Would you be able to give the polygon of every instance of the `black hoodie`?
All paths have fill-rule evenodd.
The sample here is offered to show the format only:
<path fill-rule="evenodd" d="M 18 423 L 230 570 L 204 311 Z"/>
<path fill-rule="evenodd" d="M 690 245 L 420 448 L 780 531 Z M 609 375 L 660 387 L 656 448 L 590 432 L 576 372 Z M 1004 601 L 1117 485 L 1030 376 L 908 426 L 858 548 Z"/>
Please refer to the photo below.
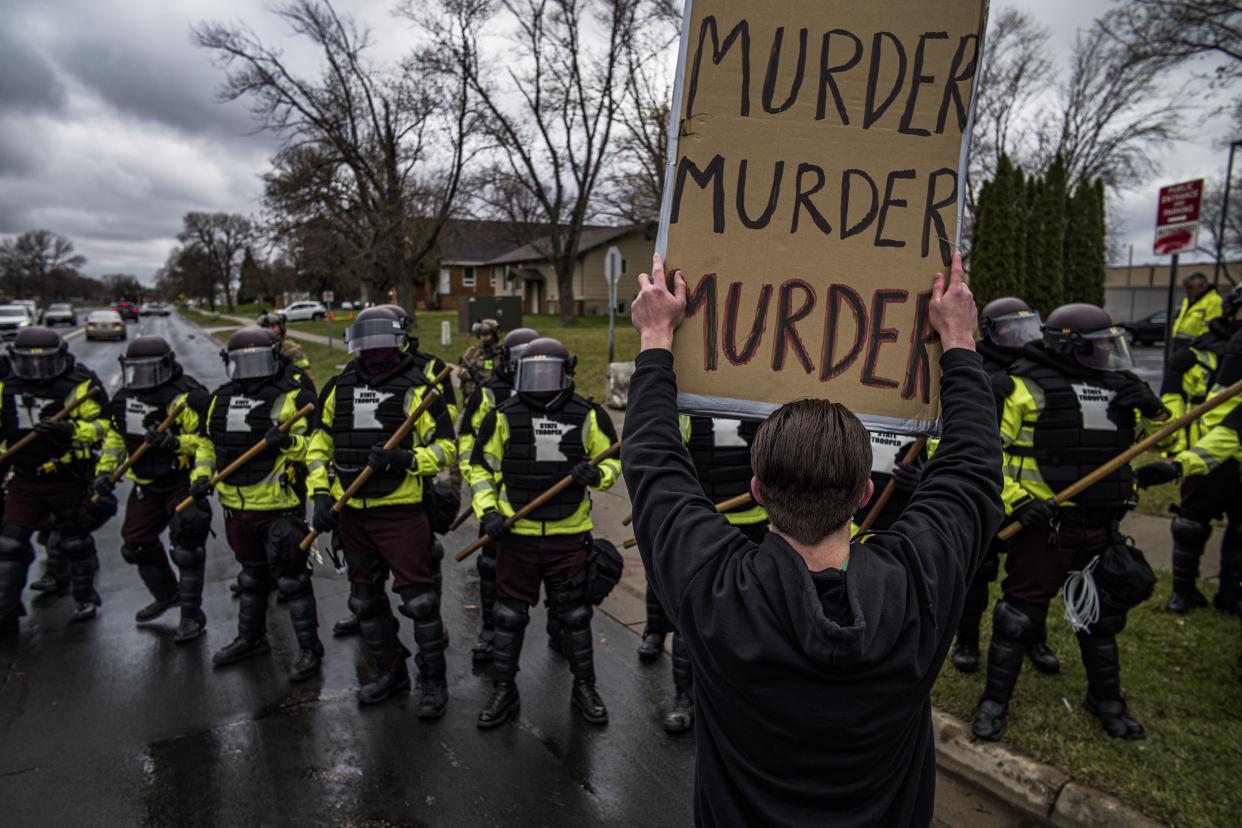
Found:
<path fill-rule="evenodd" d="M 703 495 L 678 431 L 675 376 L 669 351 L 651 350 L 640 353 L 630 387 L 621 464 L 633 503 L 635 532 L 650 582 L 686 642 L 695 676 L 697 758 L 695 816 L 699 825 L 927 825 L 932 817 L 935 777 L 930 693 L 958 624 L 965 588 L 1001 520 L 1001 455 L 994 401 L 978 354 L 959 348 L 941 357 L 944 436 L 909 504 L 890 530 L 853 546 L 846 573 L 833 570 L 812 574 L 801 557 L 774 532 L 757 546 L 726 521 Z"/>

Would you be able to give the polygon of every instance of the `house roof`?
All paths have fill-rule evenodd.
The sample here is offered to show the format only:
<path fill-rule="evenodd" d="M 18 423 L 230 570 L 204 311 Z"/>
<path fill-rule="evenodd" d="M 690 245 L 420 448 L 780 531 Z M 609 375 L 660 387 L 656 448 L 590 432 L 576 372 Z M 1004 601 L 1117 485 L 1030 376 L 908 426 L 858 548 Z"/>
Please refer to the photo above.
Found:
<path fill-rule="evenodd" d="M 588 226 L 583 227 L 579 240 L 577 252 L 578 256 L 640 228 L 636 225 L 620 226 Z M 530 243 L 496 256 L 487 263 L 491 264 L 511 264 L 546 260 L 549 256 L 548 236 L 544 235 Z"/>
<path fill-rule="evenodd" d="M 441 261 L 447 264 L 482 264 L 523 245 L 546 232 L 548 225 L 531 223 L 527 224 L 505 221 L 469 220 L 452 219 L 445 223 L 438 240 Z"/>

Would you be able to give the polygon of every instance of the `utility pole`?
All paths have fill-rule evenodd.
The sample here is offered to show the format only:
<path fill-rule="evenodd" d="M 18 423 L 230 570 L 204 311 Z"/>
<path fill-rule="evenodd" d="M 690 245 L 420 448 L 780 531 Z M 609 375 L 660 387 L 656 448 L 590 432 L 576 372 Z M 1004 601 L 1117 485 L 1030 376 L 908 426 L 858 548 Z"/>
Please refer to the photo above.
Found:
<path fill-rule="evenodd" d="M 1216 242 L 1216 259 L 1214 268 L 1213 289 L 1218 288 L 1223 264 L 1223 254 L 1231 187 L 1233 163 L 1236 149 L 1242 145 L 1242 140 L 1234 140 L 1230 145 L 1220 218 Z"/>

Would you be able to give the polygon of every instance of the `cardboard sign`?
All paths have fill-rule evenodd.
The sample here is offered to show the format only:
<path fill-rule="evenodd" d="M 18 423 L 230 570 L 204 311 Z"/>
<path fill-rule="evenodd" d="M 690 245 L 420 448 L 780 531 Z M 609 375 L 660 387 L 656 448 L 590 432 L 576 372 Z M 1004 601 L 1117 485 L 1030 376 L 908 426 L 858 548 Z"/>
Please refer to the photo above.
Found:
<path fill-rule="evenodd" d="M 1155 235 L 1153 250 L 1156 255 L 1171 255 L 1194 250 L 1197 246 L 1203 187 L 1203 178 L 1168 186 L 1159 189 Z"/>
<path fill-rule="evenodd" d="M 681 408 L 709 415 L 764 416 L 781 403 L 800 397 L 827 398 L 847 404 L 870 427 L 909 434 L 933 428 L 938 415 L 938 347 L 926 317 L 933 274 L 948 270 L 963 200 L 957 170 L 965 168 L 974 80 L 980 59 L 987 0 L 891 0 L 881 3 L 828 0 L 753 3 L 749 0 L 692 0 L 684 16 L 675 98 L 680 118 L 672 127 L 659 242 L 669 264 L 682 270 L 691 291 L 688 316 L 675 342 Z"/>

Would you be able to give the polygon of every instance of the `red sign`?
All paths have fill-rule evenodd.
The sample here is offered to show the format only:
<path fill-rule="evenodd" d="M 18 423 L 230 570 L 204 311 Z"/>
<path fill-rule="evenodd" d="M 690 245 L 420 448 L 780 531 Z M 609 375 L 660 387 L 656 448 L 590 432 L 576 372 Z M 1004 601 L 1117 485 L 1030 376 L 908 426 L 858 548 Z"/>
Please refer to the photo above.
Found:
<path fill-rule="evenodd" d="M 1153 248 L 1155 255 L 1171 255 L 1193 250 L 1197 245 L 1198 230 L 1203 188 L 1203 179 L 1169 185 L 1159 190 L 1155 238 Z"/>

